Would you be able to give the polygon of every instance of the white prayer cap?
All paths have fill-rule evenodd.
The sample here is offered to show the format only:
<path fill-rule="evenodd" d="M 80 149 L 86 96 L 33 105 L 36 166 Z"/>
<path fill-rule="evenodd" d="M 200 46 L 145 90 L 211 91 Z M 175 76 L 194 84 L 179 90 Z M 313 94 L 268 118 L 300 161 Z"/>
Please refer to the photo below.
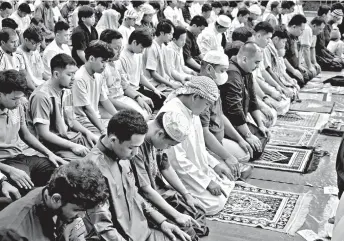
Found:
<path fill-rule="evenodd" d="M 248 10 L 252 13 L 258 15 L 259 17 L 262 13 L 262 11 L 260 7 L 256 4 L 252 5 L 251 5 Z"/>
<path fill-rule="evenodd" d="M 126 10 L 124 14 L 124 18 L 137 18 L 138 16 L 137 12 L 133 9 L 129 9 L 131 10 Z"/>
<path fill-rule="evenodd" d="M 207 62 L 211 64 L 222 65 L 228 66 L 229 64 L 228 56 L 222 52 L 221 51 L 211 50 L 206 53 L 203 59 L 203 61 Z"/>
<path fill-rule="evenodd" d="M 190 129 L 189 122 L 187 118 L 184 114 L 176 112 L 166 112 L 163 117 L 163 125 L 164 129 L 169 136 L 174 140 L 178 142 L 183 142 L 188 135 Z"/>
<path fill-rule="evenodd" d="M 224 15 L 219 15 L 219 17 L 218 17 L 216 22 L 220 25 L 226 28 L 229 28 L 231 24 L 231 20 L 228 16 Z"/>
<path fill-rule="evenodd" d="M 180 2 L 186 3 L 186 0 L 177 0 Z"/>
<path fill-rule="evenodd" d="M 143 4 L 141 7 L 141 12 L 143 12 L 145 14 L 155 14 L 156 12 L 152 5 L 148 4 Z"/>

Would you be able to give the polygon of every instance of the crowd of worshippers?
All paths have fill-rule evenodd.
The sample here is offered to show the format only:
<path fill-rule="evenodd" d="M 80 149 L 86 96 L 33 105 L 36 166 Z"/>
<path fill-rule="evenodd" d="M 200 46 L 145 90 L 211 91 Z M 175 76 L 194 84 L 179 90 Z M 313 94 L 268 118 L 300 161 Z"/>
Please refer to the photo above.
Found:
<path fill-rule="evenodd" d="M 223 209 L 236 180 L 246 180 L 253 169 L 248 162 L 260 157 L 269 138 L 269 128 L 276 123 L 277 116 L 287 112 L 292 101 L 298 101 L 298 90 L 323 70 L 340 71 L 344 66 L 342 34 L 343 5 L 337 2 L 331 6 L 320 6 L 316 17 L 309 21 L 304 17 L 301 1 L 270 1 L 263 4 L 256 1 L 118 1 L 20 1 L 2 1 L 0 8 L 0 142 L 0 202 L 0 240 L 133 240 L 137 241 L 196 240 L 209 234 L 205 216 L 214 215 Z"/>

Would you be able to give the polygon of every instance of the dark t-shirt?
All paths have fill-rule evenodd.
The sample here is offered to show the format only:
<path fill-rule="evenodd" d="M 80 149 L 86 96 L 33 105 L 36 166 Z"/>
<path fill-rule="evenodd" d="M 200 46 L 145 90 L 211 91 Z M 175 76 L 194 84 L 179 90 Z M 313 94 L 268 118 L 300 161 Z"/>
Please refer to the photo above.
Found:
<path fill-rule="evenodd" d="M 191 66 L 190 66 L 186 63 L 187 59 L 192 58 L 198 63 L 200 64 L 201 62 L 200 55 L 201 53 L 199 47 L 197 43 L 196 38 L 190 31 L 187 31 L 187 35 L 186 42 L 183 48 L 183 55 L 185 63 L 185 65 L 191 68 Z"/>
<path fill-rule="evenodd" d="M 91 33 L 89 30 L 83 23 L 79 23 L 79 27 L 78 25 L 73 31 L 72 36 L 72 47 L 73 45 L 72 52 L 72 56 L 75 60 L 77 63 L 78 67 L 82 66 L 84 63 L 77 54 L 77 50 L 82 50 L 84 51 L 89 45 L 91 41 L 99 39 L 98 38 L 98 34 L 96 29 L 92 26 L 91 29 Z"/>

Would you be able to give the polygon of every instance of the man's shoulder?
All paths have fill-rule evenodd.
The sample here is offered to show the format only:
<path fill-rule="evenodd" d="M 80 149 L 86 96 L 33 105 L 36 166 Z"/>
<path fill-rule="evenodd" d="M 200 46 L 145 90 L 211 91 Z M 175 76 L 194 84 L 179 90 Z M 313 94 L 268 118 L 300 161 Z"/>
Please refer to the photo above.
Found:
<path fill-rule="evenodd" d="M 38 195 L 42 195 L 42 188 L 37 188 L 25 196 L 18 200 L 14 202 L 8 206 L 0 212 L 0 230 L 7 231 L 11 230 L 15 230 L 16 232 L 20 232 L 21 228 L 25 225 L 27 229 L 27 225 L 32 223 L 33 217 L 35 215 L 36 211 L 35 211 L 39 205 L 38 201 L 39 201 Z"/>

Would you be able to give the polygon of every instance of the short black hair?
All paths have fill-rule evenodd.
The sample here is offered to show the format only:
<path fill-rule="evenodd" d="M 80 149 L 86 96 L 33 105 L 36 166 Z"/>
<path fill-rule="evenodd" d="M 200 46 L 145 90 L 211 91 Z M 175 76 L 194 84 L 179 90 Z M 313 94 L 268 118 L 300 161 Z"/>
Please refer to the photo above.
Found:
<path fill-rule="evenodd" d="M 230 45 L 226 47 L 225 51 L 224 51 L 228 58 L 231 59 L 232 57 L 237 55 L 240 49 L 244 44 L 244 42 L 240 41 L 234 41 L 228 44 Z"/>
<path fill-rule="evenodd" d="M 295 3 L 292 1 L 283 1 L 281 4 L 281 8 L 284 9 L 289 9 L 293 7 L 294 5 L 295 7 Z"/>
<path fill-rule="evenodd" d="M 3 86 L 0 88 L 0 92 L 5 94 L 9 94 L 15 91 L 20 91 L 25 93 L 28 89 L 27 82 L 25 74 L 16 70 L 10 69 L 11 70 L 0 71 L 0 86 Z"/>
<path fill-rule="evenodd" d="M 161 6 L 159 2 L 152 1 L 154 2 L 149 2 L 149 3 L 154 9 L 159 10 L 160 10 Z"/>
<path fill-rule="evenodd" d="M 161 21 L 160 21 L 157 26 L 156 31 L 156 36 L 160 36 L 160 33 L 163 32 L 165 34 L 171 33 L 173 29 L 174 26 L 169 23 L 165 20 Z"/>
<path fill-rule="evenodd" d="M 234 30 L 232 34 L 232 40 L 235 41 L 247 42 L 249 38 L 253 36 L 253 32 L 250 28 L 246 27 L 239 27 Z"/>
<path fill-rule="evenodd" d="M 319 8 L 317 14 L 319 16 L 321 16 L 325 14 L 329 14 L 327 13 L 332 9 L 327 5 L 323 5 L 319 6 Z"/>
<path fill-rule="evenodd" d="M 101 58 L 105 61 L 114 57 L 114 53 L 112 48 L 110 48 L 108 44 L 100 40 L 95 40 L 90 43 L 90 44 L 85 50 L 85 57 L 87 61 L 89 60 L 90 56 L 92 56 L 96 58 Z"/>
<path fill-rule="evenodd" d="M 144 4 L 145 2 L 146 1 L 142 1 L 136 0 L 138 1 L 134 0 L 136 1 L 131 1 L 133 7 L 136 8 Z"/>
<path fill-rule="evenodd" d="M 94 13 L 93 7 L 92 9 L 91 7 L 84 5 L 86 6 L 81 6 L 78 11 L 78 15 L 79 23 L 82 22 L 82 18 L 90 18 Z"/>
<path fill-rule="evenodd" d="M 245 7 L 241 8 L 238 10 L 237 16 L 239 17 L 240 16 L 245 16 L 250 14 L 250 11 Z"/>
<path fill-rule="evenodd" d="M 31 19 L 30 24 L 32 24 L 36 26 L 40 25 L 39 24 L 39 23 L 43 23 L 43 20 L 44 19 L 35 17 Z"/>
<path fill-rule="evenodd" d="M 147 48 L 151 46 L 152 44 L 153 39 L 151 33 L 142 29 L 136 29 L 138 30 L 134 30 L 129 37 L 128 42 L 130 44 L 135 40 L 137 45 L 141 44 L 144 48 Z"/>
<path fill-rule="evenodd" d="M 59 32 L 59 31 L 63 31 L 63 30 L 67 31 L 70 28 L 68 24 L 64 21 L 59 21 L 55 24 L 54 28 L 54 32 L 55 34 Z"/>
<path fill-rule="evenodd" d="M 85 6 L 90 4 L 90 1 L 77 1 L 78 6 Z"/>
<path fill-rule="evenodd" d="M 2 27 L 5 28 L 9 28 L 13 30 L 17 29 L 18 28 L 18 24 L 15 22 L 16 21 L 10 18 L 6 18 L 2 20 Z"/>
<path fill-rule="evenodd" d="M 265 21 L 262 21 L 255 25 L 254 30 L 256 33 L 260 32 L 264 32 L 265 34 L 272 33 L 273 33 L 274 30 L 272 26 L 269 22 Z"/>
<path fill-rule="evenodd" d="M 206 20 L 203 16 L 198 15 L 194 16 L 191 20 L 190 25 L 191 26 L 195 24 L 198 27 L 205 26 L 203 27 L 208 27 L 208 24 Z"/>
<path fill-rule="evenodd" d="M 212 11 L 212 9 L 211 5 L 207 4 L 203 4 L 203 5 L 201 9 L 202 13 L 205 12 Z"/>
<path fill-rule="evenodd" d="M 62 69 L 64 70 L 67 66 L 68 65 L 72 65 L 76 66 L 77 65 L 75 60 L 70 56 L 64 53 L 60 53 L 62 54 L 58 54 L 53 57 L 50 62 L 51 72 L 52 72 L 57 69 Z"/>
<path fill-rule="evenodd" d="M 279 1 L 275 1 L 271 3 L 270 8 L 272 10 L 277 7 L 279 7 L 277 6 L 281 3 Z"/>
<path fill-rule="evenodd" d="M 285 28 L 285 27 L 280 26 L 276 26 L 274 30 L 274 32 L 272 36 L 272 38 L 277 37 L 280 39 L 287 39 L 288 37 L 288 33 L 286 29 Z"/>
<path fill-rule="evenodd" d="M 50 196 L 56 194 L 60 194 L 62 203 L 64 205 L 68 203 L 74 204 L 86 210 L 94 208 L 99 205 L 104 204 L 109 195 L 107 183 L 101 171 L 95 162 L 86 158 L 87 159 L 75 160 L 70 162 L 57 168 L 52 175 L 46 186 L 46 188 Z"/>
<path fill-rule="evenodd" d="M 111 29 L 107 29 L 103 31 L 100 36 L 100 40 L 104 41 L 105 42 L 110 44 L 111 43 L 113 39 L 119 39 L 123 38 L 122 34 L 119 31 Z"/>
<path fill-rule="evenodd" d="M 295 25 L 296 26 L 301 26 L 303 24 L 307 23 L 307 20 L 304 15 L 300 14 L 297 14 L 293 16 L 289 22 L 288 25 L 290 27 Z"/>
<path fill-rule="evenodd" d="M 30 40 L 33 40 L 34 42 L 39 43 L 43 41 L 43 38 L 41 30 L 38 27 L 32 26 L 26 29 L 23 34 L 24 39 L 26 38 Z"/>
<path fill-rule="evenodd" d="M 11 9 L 13 8 L 10 2 L 2 2 L 0 6 L 1 11 L 2 10 Z"/>
<path fill-rule="evenodd" d="M 31 10 L 29 4 L 25 3 L 23 3 L 19 5 L 18 10 L 21 10 L 19 11 L 23 12 L 27 14 L 30 14 L 31 12 Z"/>
<path fill-rule="evenodd" d="M 214 8 L 222 8 L 222 4 L 219 2 L 215 1 L 211 3 L 211 7 Z"/>
<path fill-rule="evenodd" d="M 319 16 L 318 16 L 314 18 L 313 18 L 310 23 L 312 25 L 321 26 L 319 25 L 326 24 L 325 20 L 323 20 L 325 19 Z"/>
<path fill-rule="evenodd" d="M 99 5 L 99 4 L 105 7 L 106 9 L 108 6 L 108 1 L 97 1 L 97 5 Z"/>
<path fill-rule="evenodd" d="M 177 40 L 179 39 L 181 35 L 186 34 L 187 31 L 184 27 L 180 26 L 176 26 L 173 34 L 173 38 L 176 40 Z"/>
<path fill-rule="evenodd" d="M 233 1 L 230 1 L 229 6 L 229 7 L 234 8 L 236 8 L 238 6 L 237 2 Z"/>
<path fill-rule="evenodd" d="M 337 2 L 333 4 L 332 4 L 331 8 L 331 12 L 332 12 L 337 9 L 344 11 L 344 7 L 343 7 L 342 3 Z"/>
<path fill-rule="evenodd" d="M 11 28 L 9 28 L 3 27 L 3 28 L 0 32 L 0 45 L 2 40 L 3 41 L 6 43 L 9 41 L 10 36 L 16 35 L 15 36 L 18 34 Z"/>
<path fill-rule="evenodd" d="M 118 112 L 110 119 L 107 130 L 107 134 L 108 136 L 113 135 L 115 135 L 121 143 L 125 141 L 131 140 L 132 136 L 136 134 L 137 135 L 145 135 L 148 131 L 148 126 L 143 116 L 138 112 L 134 110 L 123 110 Z"/>

